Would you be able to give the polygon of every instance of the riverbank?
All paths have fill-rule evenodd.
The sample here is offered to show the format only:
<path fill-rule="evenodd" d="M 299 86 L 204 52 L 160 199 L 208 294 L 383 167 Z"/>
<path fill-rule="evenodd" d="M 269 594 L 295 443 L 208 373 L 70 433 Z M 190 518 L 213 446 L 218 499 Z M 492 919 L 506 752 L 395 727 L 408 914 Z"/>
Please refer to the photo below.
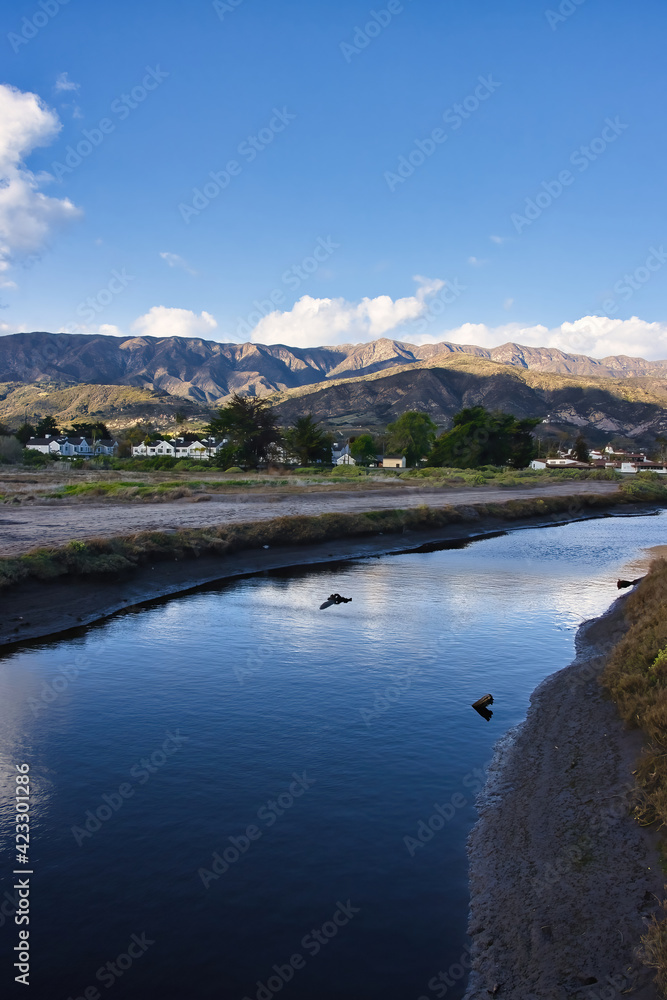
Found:
<path fill-rule="evenodd" d="M 331 564 L 339 561 L 415 550 L 427 546 L 460 542 L 507 530 L 542 526 L 619 513 L 630 515 L 649 512 L 651 505 L 631 503 L 621 493 L 612 497 L 592 495 L 511 500 L 504 503 L 377 511 L 358 514 L 297 517 L 174 532 L 144 532 L 124 538 L 97 539 L 87 543 L 75 542 L 60 548 L 38 550 L 16 559 L 0 559 L 0 648 L 78 628 L 152 600 L 175 595 L 207 584 L 248 575 L 299 566 Z"/>
<path fill-rule="evenodd" d="M 638 825 L 630 814 L 637 795 L 633 774 L 644 742 L 641 732 L 626 730 L 612 701 L 606 698 L 598 680 L 610 653 L 630 628 L 624 595 L 600 618 L 583 624 L 577 633 L 575 662 L 547 679 L 534 691 L 526 721 L 499 741 L 478 806 L 481 816 L 469 839 L 471 898 L 469 932 L 472 939 L 472 970 L 465 1000 L 482 1000 L 496 994 L 504 1000 L 606 1000 L 628 994 L 640 1000 L 657 1000 L 659 995 L 652 982 L 653 973 L 639 962 L 636 953 L 649 921 L 664 893 L 656 833 Z"/>

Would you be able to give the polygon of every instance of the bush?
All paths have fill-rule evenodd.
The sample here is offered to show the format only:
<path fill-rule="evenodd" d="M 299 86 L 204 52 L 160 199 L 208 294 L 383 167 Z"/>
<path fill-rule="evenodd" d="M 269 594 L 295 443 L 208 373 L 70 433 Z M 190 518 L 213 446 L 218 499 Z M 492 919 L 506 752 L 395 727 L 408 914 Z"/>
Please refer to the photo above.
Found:
<path fill-rule="evenodd" d="M 0 436 L 0 464 L 19 464 L 23 456 L 23 449 L 21 444 L 16 437 L 10 436 Z"/>
<path fill-rule="evenodd" d="M 236 474 L 243 473 L 244 470 L 238 466 L 232 466 L 224 470 L 224 474 Z"/>
<path fill-rule="evenodd" d="M 365 476 L 368 474 L 366 469 L 358 466 L 346 465 L 341 465 L 331 469 L 331 476 L 355 478 L 356 477 Z"/>

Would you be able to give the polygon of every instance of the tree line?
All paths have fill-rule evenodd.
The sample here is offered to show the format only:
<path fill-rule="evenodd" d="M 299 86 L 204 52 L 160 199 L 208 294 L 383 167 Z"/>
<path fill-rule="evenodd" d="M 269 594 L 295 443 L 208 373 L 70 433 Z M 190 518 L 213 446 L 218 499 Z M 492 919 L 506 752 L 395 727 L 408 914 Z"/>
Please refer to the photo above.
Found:
<path fill-rule="evenodd" d="M 452 428 L 437 436 L 437 426 L 427 414 L 410 410 L 388 425 L 384 446 L 387 454 L 405 455 L 407 466 L 414 466 L 425 460 L 428 465 L 461 468 L 474 468 L 484 465 L 505 465 L 516 468 L 527 466 L 534 454 L 533 430 L 540 422 L 539 418 L 518 418 L 502 412 L 493 413 L 480 406 L 464 409 L 453 417 Z M 280 448 L 304 466 L 315 462 L 332 463 L 333 436 L 322 429 L 310 414 L 299 417 L 291 427 L 281 432 L 275 415 L 264 398 L 235 396 L 219 410 L 206 429 L 213 436 L 227 438 L 227 443 L 215 460 L 223 466 L 237 465 L 252 468 L 275 459 Z M 379 443 L 367 432 L 350 440 L 350 454 L 357 464 L 368 465 L 378 459 Z"/>

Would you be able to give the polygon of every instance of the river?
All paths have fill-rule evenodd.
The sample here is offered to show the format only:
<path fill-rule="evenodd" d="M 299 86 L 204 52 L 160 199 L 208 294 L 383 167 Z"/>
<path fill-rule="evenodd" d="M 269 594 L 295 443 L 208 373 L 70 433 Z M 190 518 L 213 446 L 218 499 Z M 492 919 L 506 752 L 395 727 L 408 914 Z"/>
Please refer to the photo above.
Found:
<path fill-rule="evenodd" d="M 667 511 L 658 515 L 616 516 L 539 529 L 515 531 L 455 547 L 255 576 L 128 610 L 94 626 L 6 651 L 0 660 L 1 889 L 0 930 L 2 988 L 13 985 L 13 948 L 19 938 L 12 911 L 15 860 L 13 803 L 16 765 L 29 764 L 32 819 L 29 853 L 31 986 L 34 1000 L 121 998 L 268 1000 L 279 993 L 289 1000 L 461 998 L 465 988 L 467 893 L 466 838 L 476 818 L 474 799 L 496 740 L 525 716 L 530 694 L 542 679 L 572 660 L 575 631 L 582 620 L 597 616 L 617 597 L 616 578 L 641 574 L 648 548 L 666 542 Z M 487 692 L 494 696 L 493 718 L 485 722 L 470 705 Z M 320 611 L 319 605 L 333 590 L 354 600 Z"/>

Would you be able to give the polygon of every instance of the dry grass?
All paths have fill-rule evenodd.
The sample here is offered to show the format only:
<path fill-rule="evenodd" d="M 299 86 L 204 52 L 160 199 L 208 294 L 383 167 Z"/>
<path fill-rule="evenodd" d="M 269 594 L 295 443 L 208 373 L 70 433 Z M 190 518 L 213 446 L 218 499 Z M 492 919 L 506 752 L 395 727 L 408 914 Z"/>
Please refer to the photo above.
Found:
<path fill-rule="evenodd" d="M 330 514 L 276 518 L 271 520 L 168 532 L 142 532 L 127 536 L 73 541 L 62 547 L 36 549 L 20 557 L 0 559 L 0 588 L 17 584 L 27 580 L 52 580 L 62 576 L 99 575 L 134 571 L 148 562 L 193 559 L 208 555 L 219 555 L 264 546 L 308 545 L 348 538 L 397 533 L 407 530 L 436 530 L 452 524 L 492 517 L 510 521 L 522 518 L 554 515 L 579 516 L 592 510 L 628 502 L 623 493 L 611 496 L 590 494 L 539 499 L 514 499 L 506 502 L 432 508 L 424 506 L 404 511 L 397 509 L 354 514 Z M 180 489 L 187 489 L 187 484 L 181 484 Z M 128 483 L 122 488 L 133 489 Z"/>
<path fill-rule="evenodd" d="M 628 724 L 642 729 L 647 738 L 647 744 L 640 759 L 635 773 L 640 792 L 640 801 L 635 811 L 636 818 L 643 825 L 655 825 L 658 830 L 667 829 L 667 560 L 661 559 L 653 563 L 646 578 L 626 600 L 626 614 L 631 624 L 629 631 L 615 648 L 603 672 L 602 681 L 617 705 L 620 715 Z M 642 941 L 642 959 L 648 966 L 657 970 L 656 982 L 663 995 L 667 995 L 667 920 L 654 919 Z"/>

